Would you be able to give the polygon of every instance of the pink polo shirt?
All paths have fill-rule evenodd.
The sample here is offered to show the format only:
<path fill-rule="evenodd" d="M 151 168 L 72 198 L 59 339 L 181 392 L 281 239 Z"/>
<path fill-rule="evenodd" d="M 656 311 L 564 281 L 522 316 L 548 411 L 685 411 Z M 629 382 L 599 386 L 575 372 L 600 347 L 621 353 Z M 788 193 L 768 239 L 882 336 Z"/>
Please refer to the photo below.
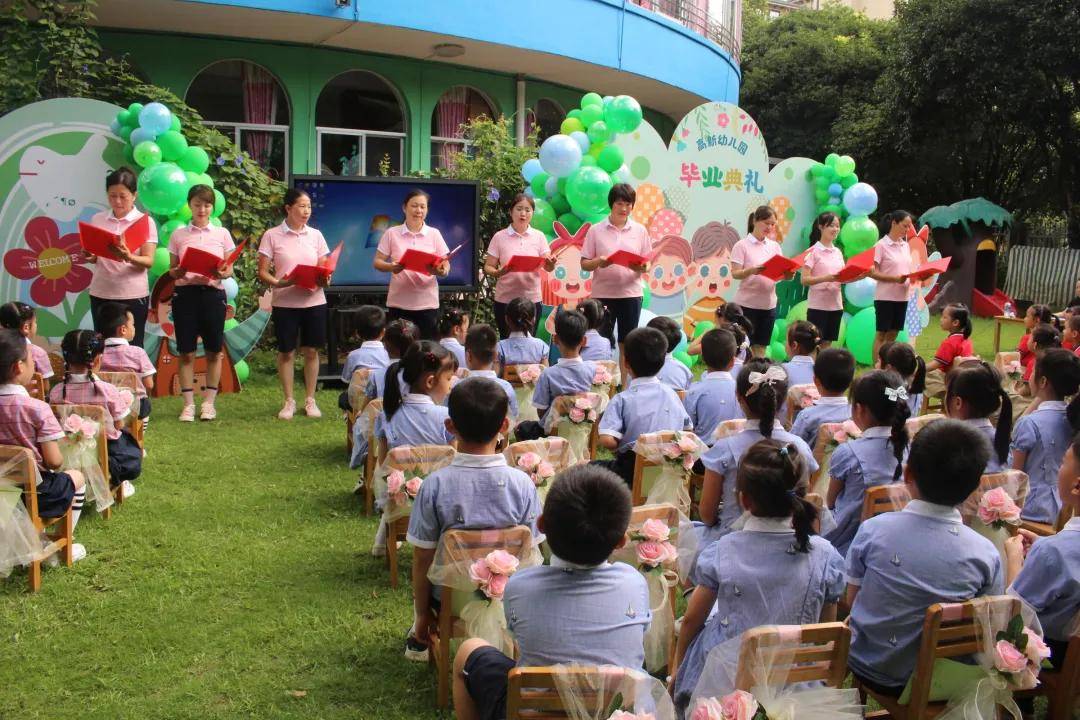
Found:
<path fill-rule="evenodd" d="M 115 423 L 123 420 L 130 412 L 130 403 L 126 402 L 120 390 L 111 384 L 96 378 L 91 381 L 87 375 L 69 374 L 67 381 L 57 384 L 50 390 L 49 401 L 54 404 L 93 405 L 104 407 L 109 414 L 111 421 L 105 429 L 107 438 L 114 441 L 120 437 L 120 430 L 115 427 Z"/>
<path fill-rule="evenodd" d="M 758 310 L 770 310 L 778 305 L 775 289 L 776 282 L 760 275 L 752 275 L 741 281 L 733 301 L 745 307 Z M 760 266 L 775 255 L 781 254 L 779 243 L 767 238 L 760 240 L 749 234 L 734 245 L 731 252 L 730 261 L 732 265 L 740 265 L 740 270 Z"/>
<path fill-rule="evenodd" d="M 875 267 L 879 273 L 886 275 L 905 275 L 913 271 L 910 247 L 904 239 L 893 241 L 887 234 L 876 244 L 874 258 Z M 874 299 L 884 301 L 907 302 L 910 293 L 909 280 L 902 283 L 895 283 L 877 282 Z"/>
<path fill-rule="evenodd" d="M 184 250 L 190 247 L 196 247 L 216 255 L 224 260 L 227 254 L 236 247 L 228 230 L 211 225 L 199 229 L 190 223 L 174 231 L 170 238 L 168 249 L 171 255 L 179 259 L 183 258 Z M 175 282 L 177 287 L 192 285 L 206 285 L 220 289 L 224 288 L 221 280 L 206 277 L 199 274 L 187 272 Z"/>
<path fill-rule="evenodd" d="M 260 241 L 258 253 L 271 259 L 277 277 L 282 277 L 290 272 L 298 265 L 315 265 L 330 252 L 324 237 L 319 230 L 306 225 L 299 231 L 291 230 L 285 222 L 266 231 Z M 307 308 L 326 304 L 324 289 L 318 286 L 313 292 L 295 285 L 287 288 L 272 288 L 272 306 L 287 308 Z"/>
<path fill-rule="evenodd" d="M 396 274 L 391 274 L 387 299 L 387 306 L 407 310 L 420 310 L 435 309 L 439 307 L 438 284 L 436 276 L 409 270 L 403 270 Z M 377 251 L 387 256 L 391 262 L 398 262 L 408 249 L 414 249 L 445 257 L 449 250 L 439 230 L 424 224 L 418 233 L 410 231 L 405 224 L 389 228 L 384 232 L 378 244 Z"/>
<path fill-rule="evenodd" d="M 132 345 L 124 338 L 115 337 L 106 339 L 102 359 L 101 370 L 107 372 L 135 372 L 141 380 L 156 373 L 156 368 L 143 348 Z M 136 397 L 146 397 L 146 388 L 140 381 L 136 386 Z"/>
<path fill-rule="evenodd" d="M 48 404 L 41 400 L 31 398 L 24 387 L 13 384 L 0 385 L 0 444 L 20 446 L 31 450 L 39 466 L 44 462 L 40 450 L 41 443 L 63 439 L 64 432 Z"/>
<path fill-rule="evenodd" d="M 487 249 L 487 255 L 497 259 L 501 268 L 514 256 L 546 257 L 550 254 L 547 240 L 541 232 L 529 226 L 524 234 L 520 234 L 511 226 L 495 233 Z M 496 302 L 507 303 L 518 297 L 524 297 L 535 303 L 541 301 L 540 272 L 511 272 L 497 279 L 494 298 Z"/>
<path fill-rule="evenodd" d="M 835 274 L 841 270 L 845 264 L 842 252 L 836 246 L 827 246 L 819 242 L 812 247 L 810 252 L 807 256 L 803 272 L 812 277 Z M 808 299 L 808 308 L 817 310 L 828 311 L 843 310 L 843 303 L 841 292 L 841 283 L 837 282 L 817 283 L 809 288 Z"/>
<path fill-rule="evenodd" d="M 142 298 L 149 295 L 148 276 L 147 269 L 130 263 L 99 257 L 93 265 L 93 276 L 89 288 L 89 294 L 95 297 L 114 300 L 126 300 Z M 122 218 L 116 218 L 111 211 L 100 212 L 91 217 L 91 224 L 116 234 L 120 234 L 142 217 L 143 213 L 134 208 Z M 149 223 L 149 239 L 135 254 L 152 257 L 158 243 L 157 226 L 151 219 Z"/>
<path fill-rule="evenodd" d="M 621 249 L 647 257 L 652 254 L 652 243 L 644 226 L 630 218 L 621 229 L 612 225 L 610 217 L 591 226 L 586 235 L 581 253 L 583 258 L 590 259 L 610 256 Z M 592 282 L 592 297 L 600 299 L 612 299 L 643 297 L 642 275 L 624 266 L 614 264 L 604 268 L 597 268 L 594 272 Z"/>

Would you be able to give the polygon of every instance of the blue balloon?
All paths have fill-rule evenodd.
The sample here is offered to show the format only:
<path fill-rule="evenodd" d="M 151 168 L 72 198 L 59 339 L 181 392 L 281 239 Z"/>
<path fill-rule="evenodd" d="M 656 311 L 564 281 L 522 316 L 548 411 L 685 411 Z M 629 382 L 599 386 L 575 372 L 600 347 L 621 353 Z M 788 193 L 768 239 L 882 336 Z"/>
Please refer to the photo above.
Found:
<path fill-rule="evenodd" d="M 172 123 L 172 114 L 166 106 L 157 102 L 152 102 L 143 107 L 139 114 L 138 118 L 140 127 L 153 133 L 155 136 L 169 130 Z"/>
<path fill-rule="evenodd" d="M 579 131 L 573 131 L 569 136 L 577 142 L 580 147 L 583 154 L 588 152 L 592 143 L 585 132 Z"/>
<path fill-rule="evenodd" d="M 838 197 L 843 194 L 843 186 L 839 183 L 833 183 L 829 185 L 828 190 L 829 195 Z"/>
<path fill-rule="evenodd" d="M 581 164 L 582 152 L 578 143 L 568 135 L 556 134 L 546 139 L 539 150 L 539 159 L 544 171 L 556 178 L 567 177 Z"/>
<path fill-rule="evenodd" d="M 118 120 L 114 119 L 110 124 L 110 131 L 115 135 L 119 136 L 121 126 Z"/>
<path fill-rule="evenodd" d="M 225 293 L 227 301 L 231 301 L 235 299 L 239 291 L 239 287 L 236 279 L 232 277 L 229 277 L 222 280 L 222 287 Z"/>
<path fill-rule="evenodd" d="M 869 184 L 860 182 L 850 187 L 844 194 L 843 199 L 843 203 L 845 207 L 851 215 L 868 215 L 876 210 L 878 202 L 878 197 L 875 189 Z"/>
<path fill-rule="evenodd" d="M 540 160 L 536 158 L 530 158 L 522 164 L 521 173 L 526 183 L 531 183 L 533 177 L 543 170 Z"/>
<path fill-rule="evenodd" d="M 129 137 L 129 142 L 133 148 L 138 146 L 141 142 L 148 141 L 153 142 L 156 138 L 158 134 L 142 127 L 134 128 Z"/>
<path fill-rule="evenodd" d="M 545 184 L 545 192 L 548 197 L 552 197 L 558 193 L 558 179 L 554 177 L 549 177 Z"/>
<path fill-rule="evenodd" d="M 871 306 L 874 300 L 874 296 L 877 282 L 873 279 L 868 277 L 857 281 L 844 285 L 844 293 L 849 303 L 855 307 L 864 308 Z"/>

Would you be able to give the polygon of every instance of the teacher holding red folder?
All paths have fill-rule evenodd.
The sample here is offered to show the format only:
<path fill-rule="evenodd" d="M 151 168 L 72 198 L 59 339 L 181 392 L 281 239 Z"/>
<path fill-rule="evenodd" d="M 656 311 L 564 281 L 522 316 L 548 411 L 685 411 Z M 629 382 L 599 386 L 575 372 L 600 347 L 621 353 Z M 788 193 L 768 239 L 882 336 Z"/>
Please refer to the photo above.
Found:
<path fill-rule="evenodd" d="M 520 296 L 533 302 L 535 307 L 534 317 L 537 324 L 541 316 L 541 279 L 538 270 L 541 265 L 549 272 L 554 270 L 555 262 L 551 255 L 546 238 L 540 231 L 530 226 L 535 207 L 534 200 L 523 193 L 518 193 L 513 199 L 511 207 L 511 225 L 495 234 L 490 241 L 482 270 L 490 277 L 496 278 L 494 302 L 494 314 L 500 337 L 506 340 L 510 332 L 506 322 L 506 311 L 509 303 Z M 527 269 L 532 263 L 540 263 Z M 537 328 L 534 323 L 533 335 Z"/>
<path fill-rule="evenodd" d="M 379 242 L 373 264 L 374 270 L 392 273 L 387 296 L 388 318 L 392 320 L 400 318 L 411 320 L 419 328 L 422 339 L 435 339 L 439 301 L 437 277 L 445 277 L 449 272 L 448 248 L 439 230 L 426 225 L 429 197 L 427 193 L 419 189 L 413 189 L 406 196 L 402 206 L 406 223 L 386 229 Z M 406 269 L 401 263 L 402 256 L 410 249 L 432 254 L 441 258 L 423 270 Z"/>
<path fill-rule="evenodd" d="M 733 301 L 742 307 L 745 316 L 754 328 L 750 335 L 751 349 L 755 357 L 763 357 L 770 342 L 776 318 L 777 298 L 775 287 L 777 281 L 763 275 L 765 263 L 773 257 L 781 254 L 780 245 L 771 239 L 777 224 L 775 212 L 768 205 L 761 205 L 748 218 L 748 235 L 733 246 L 730 258 L 732 277 L 741 281 Z"/>
<path fill-rule="evenodd" d="M 224 333 L 227 305 L 222 280 L 233 275 L 233 269 L 227 258 L 236 247 L 228 230 L 209 224 L 216 197 L 211 187 L 199 184 L 188 191 L 188 205 L 192 213 L 190 224 L 173 231 L 168 248 L 171 262 L 169 275 L 176 280 L 172 311 L 179 362 L 178 372 L 183 408 L 179 418 L 180 422 L 193 422 L 195 418 L 194 391 L 194 367 L 198 342 L 201 337 L 207 367 L 200 419 L 207 421 L 217 419 L 215 403 L 221 375 Z M 221 259 L 221 264 L 204 274 L 190 271 L 183 262 L 187 251 L 201 251 Z"/>
<path fill-rule="evenodd" d="M 600 301 L 608 311 L 611 325 L 601 330 L 611 341 L 616 326 L 620 355 L 627 335 L 638 326 L 642 306 L 643 290 L 641 278 L 648 268 L 648 259 L 652 250 L 651 242 L 645 227 L 629 218 L 637 198 L 634 190 L 628 183 L 617 183 L 608 193 L 609 217 L 591 226 L 586 235 L 582 250 L 581 269 L 595 272 L 592 281 L 592 297 Z M 622 258 L 634 257 L 638 258 L 627 261 Z"/>
<path fill-rule="evenodd" d="M 298 340 L 304 363 L 305 415 L 312 417 L 322 417 L 315 398 L 319 367 L 319 350 L 326 345 L 327 303 L 323 288 L 329 283 L 329 275 L 316 274 L 314 289 L 298 286 L 289 274 L 299 266 L 316 266 L 325 261 L 330 252 L 325 239 L 319 230 L 308 225 L 312 210 L 310 197 L 302 190 L 290 187 L 284 198 L 285 219 L 282 224 L 266 231 L 261 238 L 258 251 L 258 274 L 261 281 L 272 288 L 272 316 L 277 344 L 277 370 L 284 394 L 284 404 L 277 417 L 284 420 L 291 420 L 297 410 L 294 392 L 294 362 Z"/>
<path fill-rule="evenodd" d="M 99 317 L 100 307 L 109 302 L 117 302 L 125 306 L 134 318 L 135 330 L 132 344 L 142 347 L 149 304 L 148 270 L 152 266 L 158 239 L 156 225 L 148 219 L 149 238 L 133 253 L 122 243 L 114 246 L 114 258 L 99 257 L 84 251 L 84 262 L 94 265 L 89 292 L 93 322 L 97 332 L 103 332 Z M 128 167 L 121 167 L 106 176 L 105 182 L 110 210 L 94 214 L 90 224 L 120 236 L 145 215 L 134 207 L 137 196 L 137 178 Z"/>
<path fill-rule="evenodd" d="M 826 348 L 838 339 L 843 312 L 843 301 L 841 293 L 841 283 L 836 275 L 846 266 L 843 254 L 834 244 L 841 227 L 839 215 L 831 212 L 823 212 L 814 220 L 810 235 L 811 248 L 806 257 L 801 276 L 802 284 L 810 288 L 808 293 L 807 318 L 818 330 L 821 340 L 819 348 Z"/>

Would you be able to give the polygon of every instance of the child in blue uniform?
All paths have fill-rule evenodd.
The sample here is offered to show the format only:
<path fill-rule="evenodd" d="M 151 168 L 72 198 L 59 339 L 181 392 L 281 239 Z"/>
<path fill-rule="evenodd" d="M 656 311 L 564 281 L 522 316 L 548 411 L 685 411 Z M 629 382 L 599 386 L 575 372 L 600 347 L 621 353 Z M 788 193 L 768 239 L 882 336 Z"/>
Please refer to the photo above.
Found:
<path fill-rule="evenodd" d="M 1003 593 L 1003 577 L 1000 554 L 991 542 L 964 525 L 957 507 L 977 488 L 990 451 L 984 436 L 963 422 L 942 419 L 923 428 L 913 440 L 904 478 L 913 499 L 903 511 L 884 513 L 861 524 L 847 555 L 847 602 L 852 609 L 848 620 L 853 634 L 848 665 L 860 682 L 883 694 L 899 697 L 914 670 L 927 608 L 936 603 L 958 603 L 977 597 Z"/>
<path fill-rule="evenodd" d="M 466 366 L 470 372 L 466 379 L 481 378 L 487 378 L 492 380 L 502 388 L 508 399 L 509 416 L 512 420 L 517 417 L 519 411 L 517 397 L 513 387 L 508 381 L 498 377 L 494 369 L 498 336 L 496 330 L 489 325 L 481 324 L 472 326 L 467 333 L 465 343 Z"/>
<path fill-rule="evenodd" d="M 1024 519 L 1053 525 L 1061 509 L 1061 502 L 1057 492 L 1057 479 L 1064 454 L 1073 436 L 1080 428 L 1080 398 L 1075 397 L 1066 407 L 1065 398 L 1076 395 L 1080 387 L 1080 358 L 1067 350 L 1057 348 L 1048 350 L 1036 359 L 1029 385 L 1032 395 L 1038 404 L 1017 422 L 1012 439 L 1012 467 L 1029 475 L 1029 493 L 1021 513 Z"/>
<path fill-rule="evenodd" d="M 688 367 L 674 358 L 673 353 L 683 338 L 679 325 L 671 317 L 654 317 L 648 322 L 647 327 L 655 329 L 661 332 L 665 338 L 667 345 L 667 353 L 663 366 L 657 375 L 662 383 L 676 390 L 686 391 L 689 387 L 693 377 L 692 373 Z"/>
<path fill-rule="evenodd" d="M 787 329 L 786 347 L 790 360 L 783 364 L 784 368 L 788 375 L 789 387 L 796 385 L 812 384 L 814 379 L 814 356 L 821 342 L 820 334 L 815 326 L 807 321 L 798 321 L 791 324 Z"/>
<path fill-rule="evenodd" d="M 366 305 L 359 308 L 356 314 L 356 329 L 361 338 L 361 345 L 349 353 L 344 364 L 341 378 L 342 382 L 349 384 L 356 369 L 368 369 L 378 372 L 383 370 L 392 362 L 382 341 L 386 330 L 386 315 L 384 310 L 377 306 Z M 345 411 L 351 410 L 346 390 L 339 395 L 339 407 Z"/>
<path fill-rule="evenodd" d="M 699 556 L 696 571 L 698 582 L 684 616 L 675 657 L 675 702 L 681 707 L 686 707 L 703 669 L 710 650 L 758 625 L 796 625 L 835 621 L 837 604 L 844 590 L 844 560 L 826 540 L 812 535 L 812 526 L 817 517 L 817 509 L 804 499 L 807 487 L 804 463 L 796 446 L 772 440 L 761 440 L 750 447 L 740 462 L 737 484 L 740 503 L 751 515 L 742 529 L 722 537 Z"/>
<path fill-rule="evenodd" d="M 735 384 L 731 371 L 738 346 L 734 334 L 727 329 L 711 329 L 701 337 L 701 357 L 708 370 L 699 381 L 691 385 L 683 402 L 693 425 L 694 433 L 710 448 L 715 442 L 713 436 L 717 426 L 723 421 L 742 417 L 742 412 L 736 399 Z"/>
<path fill-rule="evenodd" d="M 851 418 L 851 407 L 845 395 L 853 380 L 855 369 L 855 360 L 851 352 L 842 348 L 826 348 L 818 354 L 813 366 L 814 384 L 821 396 L 813 406 L 802 409 L 796 417 L 791 429 L 792 434 L 797 435 L 813 449 L 817 441 L 820 425 L 827 423 L 841 423 Z"/>
<path fill-rule="evenodd" d="M 876 370 L 863 375 L 854 384 L 852 394 L 852 419 L 863 432 L 861 437 L 842 444 L 833 453 L 830 465 L 830 481 L 827 501 L 834 514 L 837 526 L 825 536 L 842 555 L 846 553 L 860 523 L 865 490 L 871 487 L 896 483 L 901 478 L 904 455 L 909 441 L 906 425 L 910 413 L 903 381 L 895 372 Z"/>
<path fill-rule="evenodd" d="M 540 416 L 540 422 L 528 421 L 520 423 L 515 430 L 517 441 L 535 439 L 545 436 L 546 416 L 556 397 L 590 391 L 596 370 L 594 363 L 583 361 L 579 353 L 585 342 L 586 320 L 583 314 L 573 310 L 560 312 L 555 321 L 555 335 L 553 339 L 560 353 L 560 358 L 555 365 L 544 369 L 535 384 L 532 401 Z M 511 312 L 508 308 L 507 317 L 509 323 Z"/>
<path fill-rule="evenodd" d="M 912 346 L 906 343 L 898 342 L 887 342 L 882 345 L 878 354 L 878 369 L 894 371 L 904 380 L 908 397 L 907 401 L 911 417 L 919 416 L 921 409 L 925 390 L 926 376 L 926 364 L 922 357 L 917 354 Z"/>
<path fill-rule="evenodd" d="M 388 323 L 382 340 L 390 363 L 384 368 L 373 373 L 367 388 L 367 394 L 370 399 L 384 398 L 387 373 L 390 364 L 403 358 L 408 349 L 420 340 L 420 332 L 418 326 L 409 320 L 403 318 L 394 320 Z M 398 376 L 399 383 L 402 387 L 402 395 L 408 392 L 408 388 L 404 384 L 400 377 L 400 365 L 395 371 Z"/>
<path fill-rule="evenodd" d="M 995 367 L 984 361 L 968 361 L 954 368 L 948 375 L 944 411 L 951 418 L 966 422 L 983 434 L 991 444 L 992 452 L 985 470 L 986 474 L 999 473 L 1009 468 L 1009 456 L 1010 440 L 1013 424 L 1011 399 L 1002 384 L 1002 376 Z M 989 419 L 995 413 L 999 413 L 996 427 Z"/>
<path fill-rule="evenodd" d="M 530 335 L 536 323 L 535 315 L 536 305 L 525 297 L 514 298 L 507 306 L 506 321 L 510 333 L 508 338 L 498 341 L 498 357 L 500 369 L 509 365 L 517 365 L 538 364 L 546 366 L 549 362 L 549 346 L 541 340 Z"/>
<path fill-rule="evenodd" d="M 581 357 L 588 361 L 610 361 L 613 357 L 613 349 L 610 340 L 601 334 L 601 330 L 608 321 L 608 311 L 600 301 L 590 298 L 579 303 L 577 308 L 587 319 L 586 345 L 581 352 Z"/>
<path fill-rule="evenodd" d="M 454 354 L 459 367 L 465 367 L 465 349 L 463 343 L 466 337 L 470 323 L 470 317 L 466 311 L 456 308 L 447 308 L 442 311 L 438 323 L 439 343 Z"/>

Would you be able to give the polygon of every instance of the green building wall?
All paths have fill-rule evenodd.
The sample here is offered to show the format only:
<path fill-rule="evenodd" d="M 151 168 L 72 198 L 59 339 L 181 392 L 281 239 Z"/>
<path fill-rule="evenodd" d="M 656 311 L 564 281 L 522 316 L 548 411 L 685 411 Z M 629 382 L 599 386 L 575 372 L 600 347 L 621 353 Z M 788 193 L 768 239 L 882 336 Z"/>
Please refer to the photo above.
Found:
<path fill-rule="evenodd" d="M 221 60 L 246 60 L 260 65 L 276 76 L 283 86 L 290 107 L 290 169 L 295 174 L 317 173 L 314 111 L 321 89 L 337 75 L 352 70 L 365 70 L 378 74 L 397 91 L 404 110 L 406 123 L 405 166 L 410 173 L 431 170 L 431 119 L 440 96 L 452 86 L 469 85 L 484 94 L 492 103 L 497 114 L 513 115 L 516 102 L 516 78 L 512 75 L 408 58 L 296 45 L 184 35 L 101 31 L 102 44 L 112 52 L 129 54 L 133 65 L 155 85 L 164 86 L 183 98 L 192 80 L 206 67 Z M 532 108 L 541 97 L 555 100 L 565 111 L 575 107 L 587 88 L 572 88 L 526 79 L 526 106 Z M 676 126 L 672 118 L 645 107 L 645 117 L 666 139 Z"/>

